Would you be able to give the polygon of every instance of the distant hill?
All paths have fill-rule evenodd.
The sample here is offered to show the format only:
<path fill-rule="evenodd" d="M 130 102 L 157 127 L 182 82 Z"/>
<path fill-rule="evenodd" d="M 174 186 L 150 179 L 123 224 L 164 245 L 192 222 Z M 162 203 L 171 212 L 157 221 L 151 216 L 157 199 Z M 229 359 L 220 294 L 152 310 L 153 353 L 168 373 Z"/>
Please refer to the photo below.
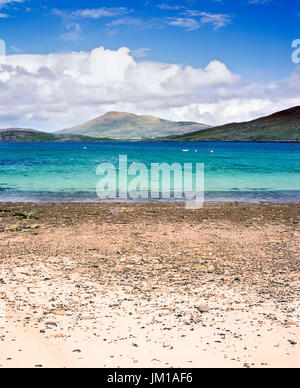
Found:
<path fill-rule="evenodd" d="M 191 132 L 181 136 L 170 137 L 169 140 L 186 141 L 295 141 L 300 142 L 300 105 L 292 108 L 269 115 L 252 121 L 240 123 L 233 123 L 221 126 L 214 127 L 206 130 Z"/>
<path fill-rule="evenodd" d="M 63 142 L 70 141 L 74 142 L 85 141 L 99 141 L 100 139 L 91 138 L 86 136 L 70 135 L 60 135 L 38 131 L 37 130 L 29 129 L 14 128 L 12 129 L 0 129 L 0 142 Z M 110 140 L 108 139 L 101 139 L 102 140 Z"/>
<path fill-rule="evenodd" d="M 151 116 L 140 116 L 133 114 L 121 112 L 109 112 L 102 116 L 81 125 L 75 126 L 71 128 L 62 130 L 57 132 L 59 134 L 73 134 L 89 136 L 97 138 L 104 137 L 108 137 L 114 139 L 151 139 L 162 136 L 179 135 L 194 131 L 200 131 L 210 127 L 207 125 L 191 122 L 178 122 L 170 121 Z"/>
<path fill-rule="evenodd" d="M 239 123 L 232 123 L 221 126 L 213 127 L 209 127 L 203 124 L 191 122 L 179 122 L 169 121 L 150 116 L 140 116 L 128 113 L 112 112 L 79 126 L 53 133 L 48 133 L 39 131 L 32 129 L 14 128 L 6 129 L 0 129 L 0 142 L 56 142 L 103 141 L 124 140 L 138 140 L 145 139 L 181 141 L 250 141 L 257 142 L 261 141 L 288 142 L 300 142 L 300 105 L 271 115 L 247 122 Z"/>

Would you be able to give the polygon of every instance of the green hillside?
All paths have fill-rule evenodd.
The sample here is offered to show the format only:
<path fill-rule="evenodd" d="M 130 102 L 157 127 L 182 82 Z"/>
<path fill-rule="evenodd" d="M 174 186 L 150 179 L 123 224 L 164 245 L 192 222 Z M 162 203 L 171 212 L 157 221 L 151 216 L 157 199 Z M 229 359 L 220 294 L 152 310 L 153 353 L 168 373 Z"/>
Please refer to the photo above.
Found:
<path fill-rule="evenodd" d="M 58 134 L 73 134 L 89 136 L 97 138 L 102 137 L 108 137 L 114 139 L 152 139 L 161 136 L 181 135 L 190 132 L 204 129 L 209 127 L 209 126 L 197 123 L 189 122 L 177 122 L 165 120 L 152 116 L 139 116 L 134 114 L 118 112 L 109 112 L 109 113 L 81 125 L 59 131 Z"/>
<path fill-rule="evenodd" d="M 82 142 L 95 141 L 99 141 L 100 139 L 96 139 L 90 137 L 77 135 L 60 135 L 49 133 L 42 132 L 34 130 L 22 129 L 6 129 L 4 130 L 0 130 L 0 142 L 65 142 L 69 141 L 76 142 L 84 141 Z M 108 139 L 102 139 L 100 140 L 110 140 Z"/>
<path fill-rule="evenodd" d="M 268 116 L 251 121 L 242 123 L 233 123 L 221 126 L 211 128 L 206 130 L 193 132 L 181 136 L 171 137 L 168 140 L 187 141 L 300 141 L 300 106 L 297 106 Z"/>

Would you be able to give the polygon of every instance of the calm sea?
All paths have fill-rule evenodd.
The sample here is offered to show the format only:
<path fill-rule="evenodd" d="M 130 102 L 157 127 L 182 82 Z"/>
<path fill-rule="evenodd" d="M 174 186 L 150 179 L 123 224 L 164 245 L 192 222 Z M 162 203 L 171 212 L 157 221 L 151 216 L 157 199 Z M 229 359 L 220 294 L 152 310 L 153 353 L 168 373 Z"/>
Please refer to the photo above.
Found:
<path fill-rule="evenodd" d="M 149 167 L 153 163 L 205 163 L 205 197 L 207 202 L 222 201 L 234 201 L 257 202 L 263 201 L 284 202 L 300 202 L 300 144 L 276 143 L 208 143 L 138 142 L 106 142 L 104 143 L 0 143 L 0 201 L 12 202 L 17 201 L 70 201 L 74 202 L 97 201 L 96 188 L 99 178 L 96 174 L 97 167 L 100 163 L 107 162 L 117 166 L 119 155 L 128 155 L 128 163 L 143 163 Z"/>

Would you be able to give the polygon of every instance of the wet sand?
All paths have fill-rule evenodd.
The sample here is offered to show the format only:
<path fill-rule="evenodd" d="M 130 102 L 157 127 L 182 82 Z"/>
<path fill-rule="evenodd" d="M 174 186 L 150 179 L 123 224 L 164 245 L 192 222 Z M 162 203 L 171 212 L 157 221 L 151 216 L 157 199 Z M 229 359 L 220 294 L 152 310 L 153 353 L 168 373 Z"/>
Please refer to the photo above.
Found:
<path fill-rule="evenodd" d="M 135 205 L 113 204 L 0 204 L 0 367 L 262 367 L 300 367 L 300 282 L 299 275 L 300 265 L 300 204 L 210 204 L 199 210 L 189 211 L 179 204 L 149 204 Z"/>

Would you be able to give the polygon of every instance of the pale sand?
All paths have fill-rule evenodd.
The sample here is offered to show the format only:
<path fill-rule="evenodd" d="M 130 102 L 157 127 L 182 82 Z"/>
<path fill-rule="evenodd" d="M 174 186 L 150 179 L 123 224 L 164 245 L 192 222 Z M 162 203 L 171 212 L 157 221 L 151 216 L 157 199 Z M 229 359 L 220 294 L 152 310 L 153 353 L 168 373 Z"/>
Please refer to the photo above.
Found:
<path fill-rule="evenodd" d="M 90 204 L 86 205 L 1 205 L 0 210 L 0 298 L 6 317 L 0 321 L 0 366 L 6 367 L 169 367 L 300 367 L 300 305 L 294 302 L 300 297 L 299 266 L 300 251 L 299 205 L 210 205 L 201 210 L 190 212 L 178 205 L 142 205 L 136 206 Z M 206 304 L 209 310 L 201 313 L 195 307 Z"/>

